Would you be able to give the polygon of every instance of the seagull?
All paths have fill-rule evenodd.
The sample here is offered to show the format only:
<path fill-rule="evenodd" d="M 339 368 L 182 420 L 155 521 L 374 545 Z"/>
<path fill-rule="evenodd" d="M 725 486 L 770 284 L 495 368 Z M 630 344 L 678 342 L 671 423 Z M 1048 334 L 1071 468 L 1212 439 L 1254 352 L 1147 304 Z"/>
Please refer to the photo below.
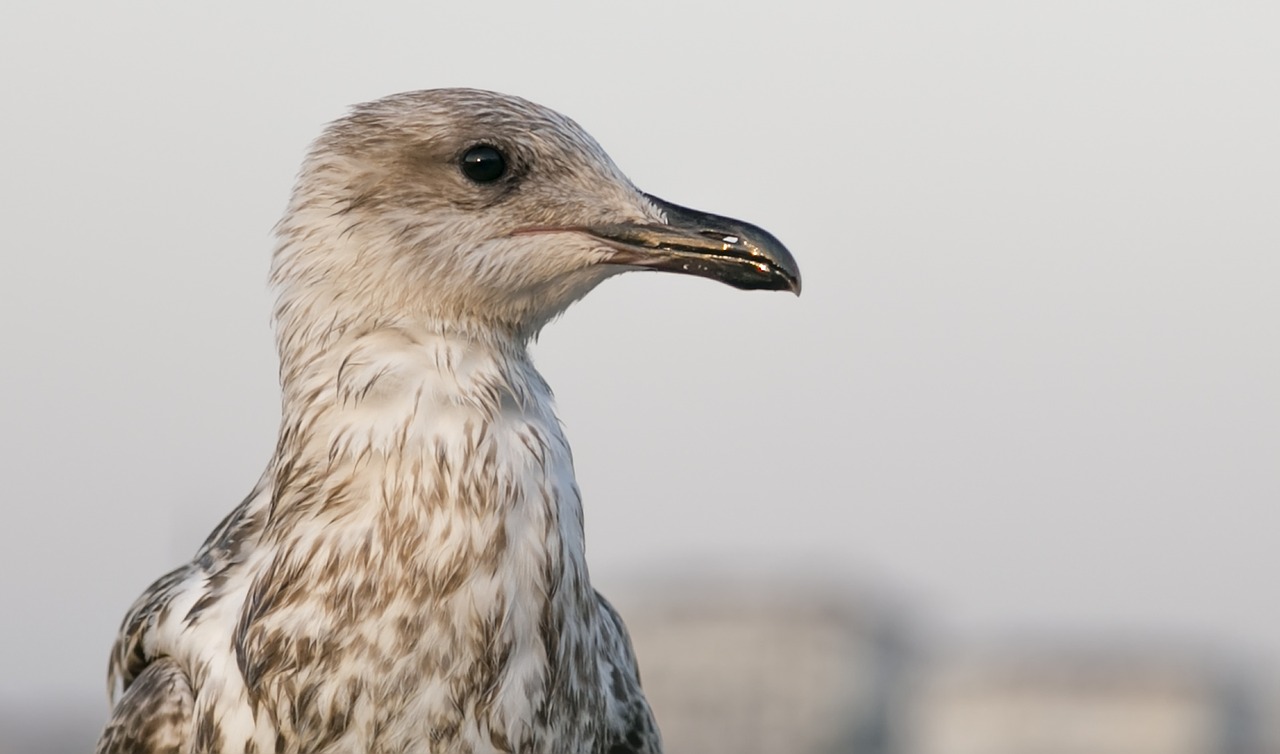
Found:
<path fill-rule="evenodd" d="M 552 393 L 531 362 L 528 346 L 545 325 L 604 280 L 627 270 L 659 270 L 705 277 L 742 289 L 801 291 L 799 267 L 781 242 L 755 225 L 678 206 L 639 191 L 576 122 L 524 99 L 470 88 L 401 93 L 353 108 L 313 142 L 277 231 L 271 274 L 282 393 L 282 421 L 274 454 L 256 487 L 214 530 L 191 561 L 157 580 L 129 609 L 111 653 L 109 675 L 114 710 L 97 747 L 98 754 L 490 754 L 657 754 L 661 737 L 641 688 L 635 655 L 620 615 L 591 585 L 585 558 L 582 507 L 568 444 L 553 410 Z"/>

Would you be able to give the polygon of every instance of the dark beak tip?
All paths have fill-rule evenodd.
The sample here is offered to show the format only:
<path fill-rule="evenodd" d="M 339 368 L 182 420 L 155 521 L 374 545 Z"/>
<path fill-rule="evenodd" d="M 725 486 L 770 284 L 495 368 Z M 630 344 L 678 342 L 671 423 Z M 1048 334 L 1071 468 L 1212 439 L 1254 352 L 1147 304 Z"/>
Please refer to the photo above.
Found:
<path fill-rule="evenodd" d="M 753 224 L 676 205 L 646 193 L 646 198 L 664 213 L 665 224 L 625 224 L 592 227 L 591 233 L 611 242 L 621 258 L 638 267 L 696 275 L 713 279 L 742 290 L 789 291 L 799 297 L 802 287 L 799 266 L 785 245 L 769 232 Z"/>
<path fill-rule="evenodd" d="M 774 238 L 770 237 L 774 244 L 774 274 L 783 281 L 783 285 L 779 286 L 779 290 L 786 290 L 799 297 L 802 291 L 802 276 L 798 265 L 786 247 Z"/>

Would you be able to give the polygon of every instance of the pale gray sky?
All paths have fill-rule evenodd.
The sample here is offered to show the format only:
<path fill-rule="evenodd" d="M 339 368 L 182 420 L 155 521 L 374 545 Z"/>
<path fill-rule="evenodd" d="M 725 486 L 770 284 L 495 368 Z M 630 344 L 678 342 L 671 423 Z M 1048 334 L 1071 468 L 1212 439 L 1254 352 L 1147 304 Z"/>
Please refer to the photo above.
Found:
<path fill-rule="evenodd" d="M 251 488 L 274 445 L 278 403 L 265 282 L 270 236 L 306 143 L 348 104 L 407 89 L 468 84 L 523 95 L 579 120 L 643 189 L 682 204 L 741 217 L 768 228 L 790 245 L 805 273 L 804 297 L 742 293 L 702 280 L 639 274 L 609 282 L 545 333 L 537 357 L 559 397 L 586 499 L 590 564 L 605 588 L 635 573 L 712 561 L 761 568 L 821 567 L 899 594 L 954 637 L 1054 634 L 1138 637 L 1211 646 L 1280 671 L 1280 184 L 1280 6 L 1273 3 L 1088 2 L 768 3 L 653 2 L 535 9 L 523 4 L 172 4 L 6 3 L 0 13 L 0 191 L 6 235 L 0 301 L 4 350 L 0 400 L 5 523 L 0 529 L 0 698 L 81 698 L 101 694 L 107 649 L 127 605 L 154 577 L 188 557 L 211 526 Z"/>

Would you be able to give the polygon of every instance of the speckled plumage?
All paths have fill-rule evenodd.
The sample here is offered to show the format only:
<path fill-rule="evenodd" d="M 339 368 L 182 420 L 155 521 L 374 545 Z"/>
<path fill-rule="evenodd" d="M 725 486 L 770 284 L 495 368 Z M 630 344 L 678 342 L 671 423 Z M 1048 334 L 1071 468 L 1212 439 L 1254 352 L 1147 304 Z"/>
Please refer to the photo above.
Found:
<path fill-rule="evenodd" d="M 356 108 L 319 137 L 305 162 L 278 235 L 273 272 L 284 413 L 276 452 L 256 489 L 214 531 L 192 561 L 154 582 L 127 614 L 109 666 L 116 707 L 97 752 L 236 754 L 655 753 L 662 749 L 622 620 L 590 584 L 584 554 L 582 511 L 569 448 L 553 411 L 550 391 L 533 366 L 525 346 L 544 324 L 606 277 L 637 265 L 581 227 L 664 224 L 664 210 L 632 186 L 591 138 L 565 117 L 517 98 L 473 90 L 438 90 L 397 95 Z M 501 147 L 511 175 L 495 186 L 470 182 L 458 168 L 458 154 L 477 142 Z"/>

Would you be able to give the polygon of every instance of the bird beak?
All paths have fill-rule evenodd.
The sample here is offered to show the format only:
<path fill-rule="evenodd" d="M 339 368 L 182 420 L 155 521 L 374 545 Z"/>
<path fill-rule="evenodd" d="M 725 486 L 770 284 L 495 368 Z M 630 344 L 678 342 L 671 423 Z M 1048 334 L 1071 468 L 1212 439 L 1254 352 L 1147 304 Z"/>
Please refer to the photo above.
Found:
<path fill-rule="evenodd" d="M 587 233 L 607 243 L 616 253 L 610 263 L 707 277 L 743 290 L 788 290 L 799 296 L 801 289 L 801 277 L 797 263 L 784 245 L 770 233 L 749 223 L 685 208 L 645 194 L 666 215 L 667 224 L 615 224 L 583 228 Z"/>

